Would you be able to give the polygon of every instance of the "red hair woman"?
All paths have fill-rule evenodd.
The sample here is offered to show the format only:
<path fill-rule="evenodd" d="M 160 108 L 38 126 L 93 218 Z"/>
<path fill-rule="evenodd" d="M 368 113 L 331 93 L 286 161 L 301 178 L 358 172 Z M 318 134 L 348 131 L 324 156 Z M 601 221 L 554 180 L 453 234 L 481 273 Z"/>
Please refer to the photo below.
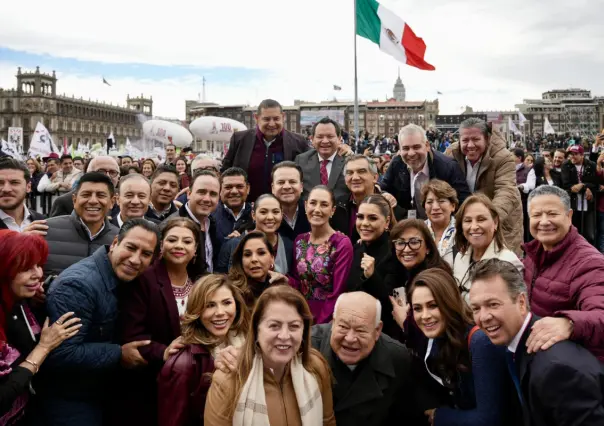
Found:
<path fill-rule="evenodd" d="M 44 315 L 36 315 L 28 302 L 41 287 L 42 267 L 48 257 L 48 245 L 42 236 L 0 229 L 0 425 L 17 425 L 24 421 L 26 413 L 26 406 L 30 395 L 31 381 L 50 352 L 60 345 L 63 341 L 77 334 L 80 327 L 79 318 L 73 318 L 73 312 L 66 313 L 50 327 L 47 319 L 43 321 Z"/>

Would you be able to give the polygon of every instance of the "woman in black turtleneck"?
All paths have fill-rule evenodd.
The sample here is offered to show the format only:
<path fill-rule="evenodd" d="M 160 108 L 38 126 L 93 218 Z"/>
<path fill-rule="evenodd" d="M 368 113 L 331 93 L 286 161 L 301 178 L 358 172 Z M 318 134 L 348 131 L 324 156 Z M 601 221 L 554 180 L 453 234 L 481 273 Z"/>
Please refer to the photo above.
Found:
<path fill-rule="evenodd" d="M 235 285 L 241 290 L 248 308 L 252 311 L 256 301 L 260 295 L 269 285 L 288 284 L 287 279 L 282 275 L 274 272 L 275 264 L 274 249 L 263 232 L 259 231 L 251 231 L 242 237 L 239 243 L 232 254 L 232 265 L 229 271 L 228 275 Z"/>

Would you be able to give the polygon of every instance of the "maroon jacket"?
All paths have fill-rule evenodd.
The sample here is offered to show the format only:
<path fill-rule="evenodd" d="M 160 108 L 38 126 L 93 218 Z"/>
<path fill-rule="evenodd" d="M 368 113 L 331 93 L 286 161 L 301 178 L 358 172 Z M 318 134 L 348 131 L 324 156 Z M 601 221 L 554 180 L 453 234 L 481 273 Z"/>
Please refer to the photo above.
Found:
<path fill-rule="evenodd" d="M 148 363 L 144 368 L 124 371 L 120 374 L 119 391 L 121 395 L 117 404 L 122 406 L 119 415 L 119 425 L 143 424 L 152 426 L 157 425 L 157 376 L 164 364 L 163 354 L 167 346 L 180 335 L 180 321 L 176 302 L 165 264 L 162 260 L 158 260 L 137 280 L 129 284 L 120 300 L 121 344 L 143 340 L 152 340 L 149 345 L 139 347 L 139 351 Z"/>
<path fill-rule="evenodd" d="M 213 359 L 209 351 L 201 345 L 195 344 L 187 346 L 178 353 L 170 357 L 163 367 L 158 377 L 158 408 L 159 426 L 199 426 L 204 424 L 204 413 L 206 398 L 211 382 L 210 374 L 214 372 L 214 364 Z"/>
<path fill-rule="evenodd" d="M 532 312 L 541 317 L 550 316 L 566 317 L 574 322 L 574 329 L 571 339 L 584 346 L 594 354 L 602 363 L 604 360 L 604 257 L 580 235 L 575 227 L 573 225 L 566 237 L 550 251 L 546 253 L 538 240 L 534 240 L 524 246 L 526 254 L 524 261 L 524 279 L 528 287 L 529 302 Z"/>

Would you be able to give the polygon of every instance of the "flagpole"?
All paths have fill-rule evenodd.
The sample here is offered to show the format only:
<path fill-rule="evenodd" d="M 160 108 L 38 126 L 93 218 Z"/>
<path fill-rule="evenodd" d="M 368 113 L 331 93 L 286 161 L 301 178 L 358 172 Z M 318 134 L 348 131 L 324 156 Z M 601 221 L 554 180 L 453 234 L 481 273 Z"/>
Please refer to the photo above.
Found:
<path fill-rule="evenodd" d="M 359 133 L 359 111 L 358 90 L 357 67 L 357 0 L 353 0 L 354 2 L 354 123 L 355 143 L 358 144 L 360 136 Z"/>

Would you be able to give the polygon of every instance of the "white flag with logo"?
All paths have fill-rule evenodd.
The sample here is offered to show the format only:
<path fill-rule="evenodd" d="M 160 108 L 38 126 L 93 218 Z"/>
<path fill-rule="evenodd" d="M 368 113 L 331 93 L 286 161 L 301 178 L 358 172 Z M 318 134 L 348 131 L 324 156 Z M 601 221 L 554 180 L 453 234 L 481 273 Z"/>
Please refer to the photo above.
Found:
<path fill-rule="evenodd" d="M 527 120 L 525 116 L 524 116 L 522 112 L 518 111 L 519 123 L 520 126 L 524 126 L 524 124 Z"/>
<path fill-rule="evenodd" d="M 547 117 L 545 117 L 544 122 L 544 134 L 555 134 L 556 132 L 553 127 L 549 121 Z"/>
<path fill-rule="evenodd" d="M 521 133 L 512 120 L 511 117 L 508 117 L 508 124 L 509 132 L 513 134 L 521 134 Z"/>
<path fill-rule="evenodd" d="M 23 160 L 18 150 L 18 148 L 15 142 L 8 142 L 3 139 L 1 141 L 1 149 L 2 153 L 11 157 L 18 160 L 22 161 Z"/>
<path fill-rule="evenodd" d="M 43 157 L 47 156 L 51 153 L 56 153 L 60 156 L 60 151 L 54 143 L 50 134 L 47 129 L 42 123 L 38 122 L 33 136 L 30 145 L 28 153 L 31 158 L 38 156 Z"/>

